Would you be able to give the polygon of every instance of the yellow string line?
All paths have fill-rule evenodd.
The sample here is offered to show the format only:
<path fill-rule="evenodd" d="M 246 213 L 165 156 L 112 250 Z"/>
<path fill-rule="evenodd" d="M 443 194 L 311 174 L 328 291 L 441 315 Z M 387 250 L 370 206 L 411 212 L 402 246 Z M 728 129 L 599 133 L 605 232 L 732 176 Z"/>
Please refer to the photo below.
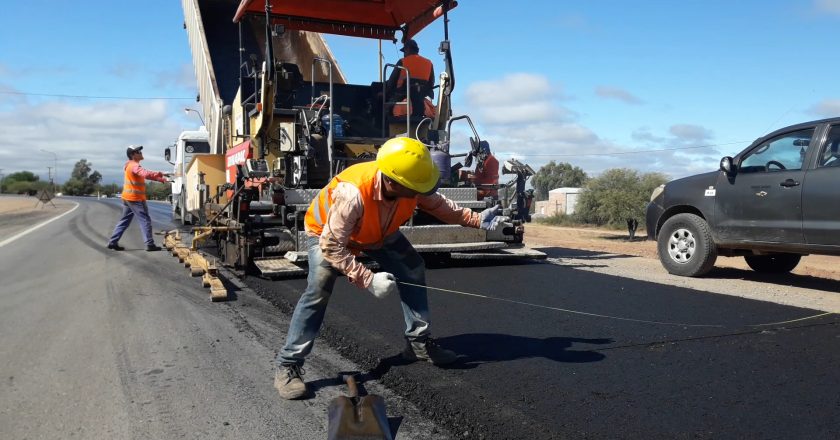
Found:
<path fill-rule="evenodd" d="M 687 327 L 702 327 L 725 328 L 728 326 L 717 324 L 691 324 L 671 322 L 653 321 L 607 315 L 598 314 L 573 310 L 542 305 L 513 300 L 493 297 L 477 294 L 410 283 L 401 281 L 397 281 L 398 283 L 410 286 L 420 287 L 467 296 L 475 297 L 505 302 L 533 307 L 587 316 L 641 323 Z M 744 325 L 740 327 L 757 327 L 779 325 L 818 318 L 820 317 L 834 314 L 833 311 L 791 320 L 771 323 Z"/>

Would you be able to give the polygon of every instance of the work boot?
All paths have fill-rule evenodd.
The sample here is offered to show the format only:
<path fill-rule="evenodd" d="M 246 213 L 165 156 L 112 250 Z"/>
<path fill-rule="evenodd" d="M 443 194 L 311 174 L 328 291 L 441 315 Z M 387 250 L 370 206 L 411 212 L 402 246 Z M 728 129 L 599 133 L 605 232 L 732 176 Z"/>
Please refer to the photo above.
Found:
<path fill-rule="evenodd" d="M 107 248 L 110 249 L 117 251 L 122 251 L 125 249 L 116 243 L 108 243 Z"/>
<path fill-rule="evenodd" d="M 305 373 L 300 365 L 282 365 L 276 372 L 275 376 L 274 385 L 283 399 L 291 400 L 303 398 L 307 393 L 307 387 L 301 377 Z"/>
<path fill-rule="evenodd" d="M 160 251 L 161 249 L 162 248 L 154 244 L 152 244 L 146 246 L 146 250 L 147 252 Z"/>
<path fill-rule="evenodd" d="M 458 356 L 455 352 L 442 348 L 436 341 L 430 338 L 420 341 L 411 341 L 407 340 L 407 345 L 402 354 L 403 358 L 408 361 L 412 361 L 422 360 L 427 361 L 435 365 L 445 365 L 450 364 L 456 361 Z"/>

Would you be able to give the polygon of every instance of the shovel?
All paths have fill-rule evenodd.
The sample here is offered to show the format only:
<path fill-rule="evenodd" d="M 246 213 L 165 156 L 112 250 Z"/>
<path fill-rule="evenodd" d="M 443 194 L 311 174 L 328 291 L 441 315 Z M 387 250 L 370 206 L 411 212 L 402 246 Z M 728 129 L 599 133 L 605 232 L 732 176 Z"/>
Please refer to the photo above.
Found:
<path fill-rule="evenodd" d="M 353 375 L 345 375 L 344 379 L 348 387 L 349 395 L 337 397 L 332 400 L 328 408 L 328 440 L 372 439 L 393 440 L 388 422 L 384 400 L 381 396 L 375 395 L 358 396 L 358 388 Z"/>

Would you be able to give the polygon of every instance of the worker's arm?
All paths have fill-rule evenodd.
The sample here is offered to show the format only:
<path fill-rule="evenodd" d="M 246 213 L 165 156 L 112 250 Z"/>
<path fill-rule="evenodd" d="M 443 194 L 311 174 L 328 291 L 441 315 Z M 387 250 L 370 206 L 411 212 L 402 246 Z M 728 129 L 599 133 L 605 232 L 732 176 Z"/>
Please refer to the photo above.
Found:
<path fill-rule="evenodd" d="M 364 207 L 359 190 L 350 183 L 339 183 L 333 191 L 333 201 L 328 213 L 326 222 L 319 238 L 319 244 L 325 260 L 339 271 L 347 276 L 350 282 L 360 288 L 366 288 L 371 284 L 374 274 L 357 260 L 355 256 L 347 246 L 351 236 L 361 220 L 364 211 Z"/>
<path fill-rule="evenodd" d="M 147 170 L 142 167 L 138 162 L 132 166 L 131 171 L 132 174 L 142 177 L 146 179 L 154 180 L 160 182 L 166 182 L 164 175 L 164 173 Z"/>
<path fill-rule="evenodd" d="M 427 196 L 418 196 L 418 207 L 422 210 L 432 215 L 442 221 L 448 224 L 457 224 L 475 228 L 479 228 L 481 222 L 480 215 L 467 208 L 459 207 L 454 201 L 450 200 L 438 193 L 435 193 Z"/>

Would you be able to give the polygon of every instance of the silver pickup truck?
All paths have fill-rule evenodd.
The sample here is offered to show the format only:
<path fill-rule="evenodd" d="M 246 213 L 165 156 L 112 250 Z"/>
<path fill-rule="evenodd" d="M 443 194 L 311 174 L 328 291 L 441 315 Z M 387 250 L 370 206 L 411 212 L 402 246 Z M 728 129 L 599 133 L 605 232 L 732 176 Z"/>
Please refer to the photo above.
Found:
<path fill-rule="evenodd" d="M 750 267 L 757 272 L 776 273 L 789 272 L 795 268 L 803 255 L 812 254 L 840 255 L 840 117 L 803 123 L 780 129 L 758 139 L 735 157 L 722 157 L 718 171 L 696 175 L 672 181 L 656 189 L 647 208 L 646 223 L 649 239 L 657 240 L 659 257 L 664 267 L 672 274 L 691 277 L 704 275 L 714 266 L 717 256 L 743 256 Z"/>

